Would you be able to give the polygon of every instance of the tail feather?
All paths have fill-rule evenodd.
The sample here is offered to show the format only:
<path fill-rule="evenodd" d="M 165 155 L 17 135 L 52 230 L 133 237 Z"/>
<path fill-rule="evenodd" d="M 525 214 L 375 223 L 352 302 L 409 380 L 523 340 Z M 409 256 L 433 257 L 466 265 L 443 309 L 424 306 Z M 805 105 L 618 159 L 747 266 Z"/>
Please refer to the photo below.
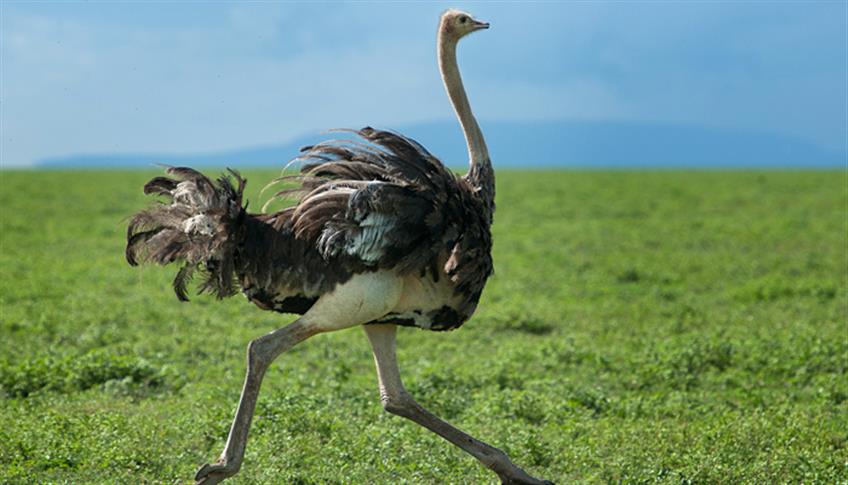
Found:
<path fill-rule="evenodd" d="M 173 179 L 159 176 L 149 181 L 144 187 L 144 193 L 147 195 L 155 194 L 170 197 L 172 192 L 176 188 L 177 182 Z"/>
<path fill-rule="evenodd" d="M 187 290 L 188 284 L 190 283 L 195 271 L 196 266 L 184 265 L 178 272 L 173 282 L 173 286 L 177 298 L 181 301 L 188 301 Z"/>
<path fill-rule="evenodd" d="M 235 253 L 243 237 L 246 213 L 242 201 L 246 181 L 236 171 L 228 170 L 236 183 L 226 174 L 214 182 L 199 172 L 185 167 L 171 167 L 166 170 L 168 177 L 155 177 L 144 186 L 145 194 L 163 196 L 167 202 L 139 211 L 130 220 L 127 231 L 126 258 L 129 264 L 152 263 L 164 265 L 177 261 L 184 263 L 172 283 L 178 300 L 187 301 L 188 285 L 198 271 L 205 277 L 198 291 L 213 293 L 220 299 L 235 294 Z"/>

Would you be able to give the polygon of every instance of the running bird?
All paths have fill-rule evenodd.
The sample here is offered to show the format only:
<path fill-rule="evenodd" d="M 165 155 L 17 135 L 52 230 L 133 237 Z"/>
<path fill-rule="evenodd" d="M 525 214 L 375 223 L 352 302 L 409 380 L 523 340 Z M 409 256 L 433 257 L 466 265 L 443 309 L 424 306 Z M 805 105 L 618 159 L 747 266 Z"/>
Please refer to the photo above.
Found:
<path fill-rule="evenodd" d="M 469 174 L 458 178 L 417 142 L 399 134 L 366 127 L 356 132 L 358 140 L 331 140 L 303 149 L 301 174 L 287 179 L 297 185 L 276 195 L 297 201 L 294 206 L 272 214 L 249 214 L 242 199 L 246 181 L 235 172 L 214 181 L 189 168 L 171 168 L 145 185 L 144 192 L 164 197 L 166 202 L 138 212 L 128 226 L 126 254 L 128 262 L 183 263 L 173 283 L 178 299 L 187 300 L 187 284 L 195 274 L 203 278 L 200 289 L 224 299 L 240 290 L 259 308 L 302 315 L 293 323 L 249 342 L 248 367 L 239 404 L 224 449 L 216 463 L 202 466 L 196 475 L 197 484 L 215 484 L 237 473 L 242 463 L 249 430 L 263 376 L 275 357 L 316 334 L 362 325 L 371 343 L 379 380 L 381 400 L 386 410 L 422 425 L 474 456 L 498 475 L 504 484 L 544 484 L 513 464 L 503 452 L 468 435 L 424 409 L 403 389 L 395 353 L 396 326 L 401 325 L 439 331 L 459 328 L 473 313 L 492 269 L 490 228 L 494 209 L 494 175 L 483 136 L 470 108 L 456 62 L 456 43 L 467 34 L 490 26 L 461 11 L 447 10 L 441 17 L 438 33 L 438 61 L 445 87 L 465 135 L 470 159 Z"/>

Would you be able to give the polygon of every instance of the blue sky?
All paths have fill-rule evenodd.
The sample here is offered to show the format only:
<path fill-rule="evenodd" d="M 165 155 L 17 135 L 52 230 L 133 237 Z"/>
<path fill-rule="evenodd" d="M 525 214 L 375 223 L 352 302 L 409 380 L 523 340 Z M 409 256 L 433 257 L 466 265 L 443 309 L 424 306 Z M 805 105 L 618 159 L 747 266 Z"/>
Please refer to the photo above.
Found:
<path fill-rule="evenodd" d="M 447 7 L 460 7 L 492 23 L 492 28 L 463 40 L 458 56 L 474 110 L 481 120 L 575 120 L 686 123 L 720 128 L 753 130 L 797 137 L 828 149 L 846 152 L 847 2 L 665 2 L 400 3 L 164 2 L 3 2 L 0 6 L 0 113 L 2 166 L 26 166 L 44 158 L 78 153 L 207 152 L 289 141 L 303 134 L 334 127 L 370 125 L 390 128 L 452 118 L 435 64 L 435 30 L 439 13 Z"/>

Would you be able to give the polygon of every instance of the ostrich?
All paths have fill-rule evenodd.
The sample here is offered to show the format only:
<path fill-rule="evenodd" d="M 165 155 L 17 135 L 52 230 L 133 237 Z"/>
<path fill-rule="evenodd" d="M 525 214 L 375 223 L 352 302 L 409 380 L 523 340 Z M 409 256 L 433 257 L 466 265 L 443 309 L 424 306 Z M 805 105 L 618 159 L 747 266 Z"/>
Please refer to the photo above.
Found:
<path fill-rule="evenodd" d="M 470 109 L 456 62 L 456 43 L 467 34 L 490 26 L 461 11 L 448 10 L 441 16 L 438 34 L 438 60 L 445 88 L 465 134 L 470 160 L 469 174 L 458 178 L 418 143 L 397 133 L 366 127 L 356 132 L 362 140 L 333 140 L 302 149 L 303 164 L 294 189 L 284 190 L 275 195 L 297 200 L 294 206 L 272 214 L 250 214 L 241 200 L 246 181 L 233 171 L 214 182 L 190 168 L 168 168 L 168 177 L 155 177 L 144 186 L 145 193 L 164 196 L 167 202 L 139 212 L 129 222 L 126 255 L 129 264 L 183 262 L 172 285 L 179 300 L 187 300 L 187 284 L 195 273 L 205 277 L 199 288 L 222 298 L 234 294 L 238 286 L 250 301 L 263 309 L 302 315 L 291 324 L 251 341 L 247 350 L 247 371 L 239 403 L 223 452 L 215 463 L 203 465 L 196 474 L 196 484 L 215 484 L 237 473 L 242 464 L 249 430 L 263 376 L 276 357 L 313 335 L 362 325 L 372 348 L 378 377 L 381 401 L 386 411 L 410 419 L 466 451 L 498 475 L 504 484 L 544 484 L 512 463 L 505 453 L 463 432 L 424 409 L 404 390 L 395 353 L 396 326 L 401 325 L 439 331 L 457 328 L 473 314 L 492 267 L 490 226 L 494 209 L 494 175 L 483 135 Z"/>

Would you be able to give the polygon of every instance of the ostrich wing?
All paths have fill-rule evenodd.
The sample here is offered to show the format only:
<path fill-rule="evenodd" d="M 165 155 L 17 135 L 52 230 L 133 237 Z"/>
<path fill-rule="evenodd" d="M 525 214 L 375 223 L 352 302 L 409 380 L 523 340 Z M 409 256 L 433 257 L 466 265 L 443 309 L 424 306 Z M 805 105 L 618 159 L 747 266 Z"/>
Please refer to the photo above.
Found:
<path fill-rule="evenodd" d="M 301 158 L 305 162 L 297 179 L 301 182 L 297 188 L 283 191 L 278 195 L 297 195 L 298 203 L 292 210 L 291 219 L 296 236 L 313 241 L 326 259 L 342 255 L 358 258 L 365 265 L 409 271 L 434 268 L 440 254 L 451 254 L 468 222 L 467 215 L 475 203 L 470 188 L 417 142 L 393 132 L 365 128 L 357 132 L 362 140 L 334 140 L 303 148 Z"/>

